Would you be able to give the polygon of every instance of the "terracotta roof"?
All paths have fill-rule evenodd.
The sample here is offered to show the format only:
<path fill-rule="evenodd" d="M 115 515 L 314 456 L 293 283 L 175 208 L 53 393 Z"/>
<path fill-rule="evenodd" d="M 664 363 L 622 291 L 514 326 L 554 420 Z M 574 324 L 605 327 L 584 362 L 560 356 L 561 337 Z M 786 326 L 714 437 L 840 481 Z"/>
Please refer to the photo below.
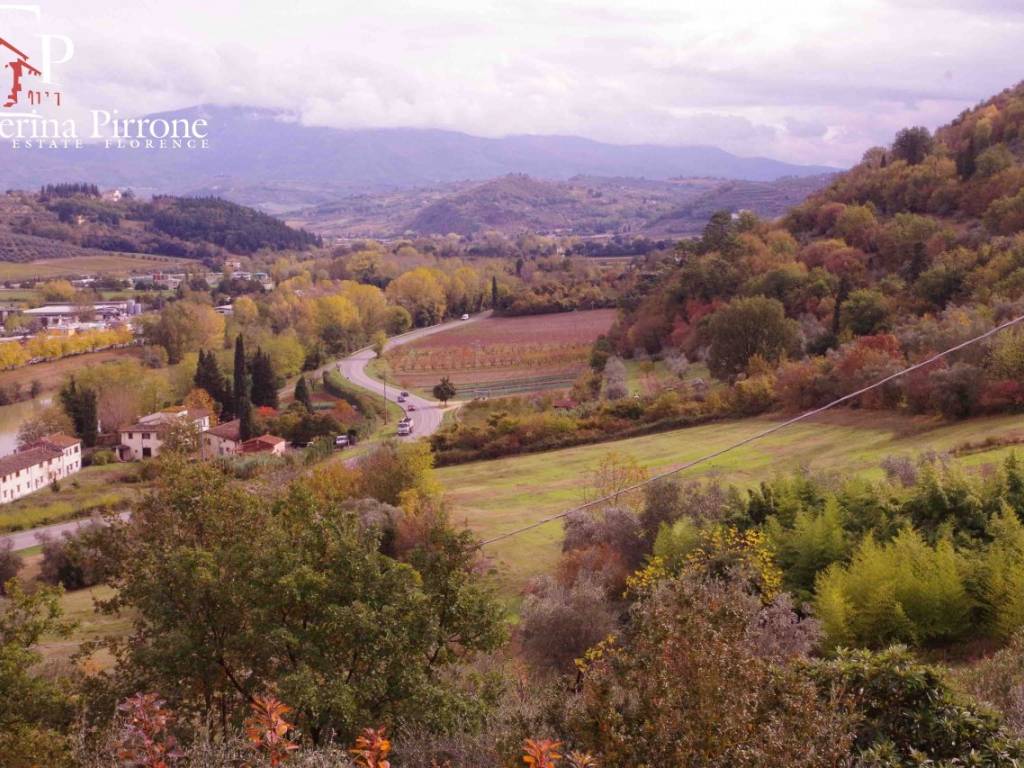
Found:
<path fill-rule="evenodd" d="M 220 438 L 238 442 L 240 438 L 240 421 L 237 419 L 223 423 L 210 429 L 205 433 L 214 435 Z"/>
<path fill-rule="evenodd" d="M 60 450 L 53 447 L 40 445 L 0 458 L 0 478 L 5 476 L 36 465 L 44 461 L 61 457 Z"/>
<path fill-rule="evenodd" d="M 42 438 L 37 442 L 50 444 L 62 449 L 72 447 L 80 443 L 80 439 L 61 433 L 53 433 Z"/>
<path fill-rule="evenodd" d="M 268 434 L 256 437 L 244 442 L 241 447 L 243 453 L 252 453 L 272 450 L 277 446 L 288 442 L 283 438 Z"/>

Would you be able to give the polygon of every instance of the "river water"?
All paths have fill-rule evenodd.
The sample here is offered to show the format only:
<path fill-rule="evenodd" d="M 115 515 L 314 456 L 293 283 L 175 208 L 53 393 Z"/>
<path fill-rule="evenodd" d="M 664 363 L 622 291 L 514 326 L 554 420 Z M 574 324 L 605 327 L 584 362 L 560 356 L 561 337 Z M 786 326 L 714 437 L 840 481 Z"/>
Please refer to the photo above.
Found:
<path fill-rule="evenodd" d="M 30 418 L 41 409 L 53 401 L 49 395 L 32 400 L 24 401 L 9 405 L 0 407 L 0 456 L 5 456 L 15 451 L 17 444 L 17 434 L 22 423 Z"/>

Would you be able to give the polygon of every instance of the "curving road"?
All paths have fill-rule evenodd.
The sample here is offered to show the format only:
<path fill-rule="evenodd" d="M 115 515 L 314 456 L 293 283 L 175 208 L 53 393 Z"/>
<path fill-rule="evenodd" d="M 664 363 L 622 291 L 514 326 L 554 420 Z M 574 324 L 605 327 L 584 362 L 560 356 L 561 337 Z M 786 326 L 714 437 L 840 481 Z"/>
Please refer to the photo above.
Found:
<path fill-rule="evenodd" d="M 400 386 L 389 384 L 385 385 L 367 374 L 366 367 L 376 356 L 372 348 L 365 348 L 338 362 L 336 368 L 343 376 L 356 385 L 382 396 L 386 395 L 387 399 L 396 402 L 400 392 Z M 414 439 L 431 434 L 440 427 L 446 409 L 437 401 L 410 394 L 405 403 L 399 405 L 411 418 L 414 426 L 413 434 L 405 439 Z M 491 313 L 487 311 L 473 316 L 468 320 L 457 320 L 411 331 L 388 340 L 385 349 L 390 349 L 456 327 L 488 317 Z M 415 410 L 409 410 L 408 405 L 415 405 Z"/>
<path fill-rule="evenodd" d="M 331 363 L 315 372 L 333 367 L 340 371 L 347 379 L 361 387 L 383 396 L 385 387 L 381 382 L 370 377 L 366 372 L 366 366 L 375 356 L 372 349 L 365 348 L 336 363 Z M 416 410 L 410 413 L 414 424 L 413 434 L 406 439 L 414 439 L 431 434 L 439 428 L 445 411 L 439 402 L 410 394 L 406 403 L 401 406 L 405 410 L 407 405 L 414 404 Z M 56 538 L 66 531 L 74 531 L 80 526 L 88 523 L 89 519 L 78 519 L 23 531 L 0 535 L 0 544 L 10 540 L 15 551 L 35 546 L 39 543 L 38 535 L 42 533 Z M 386 345 L 387 349 L 402 345 L 430 335 L 482 319 L 490 315 L 490 311 L 474 315 L 469 321 L 456 320 L 425 328 L 415 330 L 389 339 Z M 387 399 L 397 402 L 400 389 L 389 384 L 386 388 Z M 292 385 L 281 392 L 286 394 L 294 389 Z M 125 519 L 130 515 L 127 511 L 120 516 Z"/>

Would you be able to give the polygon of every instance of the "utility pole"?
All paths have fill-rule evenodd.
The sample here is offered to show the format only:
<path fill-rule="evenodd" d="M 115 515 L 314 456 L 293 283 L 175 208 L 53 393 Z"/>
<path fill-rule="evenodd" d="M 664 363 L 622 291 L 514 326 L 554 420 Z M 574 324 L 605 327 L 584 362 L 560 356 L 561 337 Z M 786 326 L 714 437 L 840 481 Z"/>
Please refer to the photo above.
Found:
<path fill-rule="evenodd" d="M 387 385 L 386 378 L 386 374 L 382 374 L 381 378 L 382 378 L 384 398 L 384 421 L 386 426 L 388 423 L 388 411 L 387 402 L 388 404 L 386 386 Z"/>

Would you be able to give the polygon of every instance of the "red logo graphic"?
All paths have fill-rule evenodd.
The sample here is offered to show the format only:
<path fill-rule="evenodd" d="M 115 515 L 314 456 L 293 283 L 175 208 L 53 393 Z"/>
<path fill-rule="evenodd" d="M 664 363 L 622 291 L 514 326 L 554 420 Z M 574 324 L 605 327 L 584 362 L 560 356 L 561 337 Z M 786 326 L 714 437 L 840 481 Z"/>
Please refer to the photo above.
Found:
<path fill-rule="evenodd" d="M 3 68 L 11 70 L 11 88 L 3 107 L 8 108 L 15 106 L 19 100 L 19 93 L 23 91 L 22 78 L 26 76 L 41 76 L 42 72 L 28 62 L 28 56 L 20 50 L 2 38 L 0 38 L 0 52 L 13 54 L 16 58 L 5 64 Z M 46 98 L 54 97 L 57 105 L 60 106 L 62 95 L 58 92 L 31 90 L 27 93 L 30 104 L 36 105 Z"/>

